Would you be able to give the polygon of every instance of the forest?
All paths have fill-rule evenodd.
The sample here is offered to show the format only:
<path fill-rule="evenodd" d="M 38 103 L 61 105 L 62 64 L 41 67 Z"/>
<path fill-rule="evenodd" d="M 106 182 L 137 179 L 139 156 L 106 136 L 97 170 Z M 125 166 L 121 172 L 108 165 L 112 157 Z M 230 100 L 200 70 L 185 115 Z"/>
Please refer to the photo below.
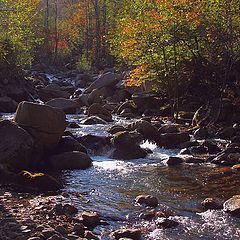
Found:
<path fill-rule="evenodd" d="M 187 239 L 198 240 L 240 240 L 240 24 L 240 0 L 0 0 L 0 240 L 83 240 L 87 239 L 102 240 L 183 240 Z"/>

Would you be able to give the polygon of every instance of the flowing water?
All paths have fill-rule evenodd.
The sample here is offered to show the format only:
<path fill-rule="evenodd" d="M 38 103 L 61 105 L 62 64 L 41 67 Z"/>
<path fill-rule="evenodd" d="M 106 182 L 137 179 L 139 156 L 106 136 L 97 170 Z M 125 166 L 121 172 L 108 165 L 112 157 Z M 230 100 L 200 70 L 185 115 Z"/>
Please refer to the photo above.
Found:
<path fill-rule="evenodd" d="M 174 156 L 178 154 L 180 150 L 167 150 L 156 147 L 153 143 L 146 142 L 143 144 L 154 152 L 146 157 L 148 158 L 128 161 L 114 160 L 109 158 L 107 153 L 100 156 L 91 156 L 93 160 L 93 166 L 86 170 L 66 171 L 62 174 L 65 185 L 64 191 L 69 193 L 69 197 L 63 201 L 73 203 L 80 210 L 98 211 L 110 225 L 106 226 L 96 227 L 95 232 L 102 235 L 102 240 L 107 240 L 111 231 L 122 226 L 141 226 L 148 232 L 143 239 L 156 240 L 160 239 L 171 240 L 186 240 L 210 240 L 214 239 L 221 240 L 228 240 L 240 239 L 240 219 L 232 217 L 222 211 L 213 211 L 201 212 L 200 206 L 200 202 L 207 197 L 216 197 L 225 200 L 235 195 L 240 194 L 240 177 L 239 173 L 227 173 L 220 168 L 209 164 L 185 164 L 178 166 L 170 167 L 165 164 L 166 158 L 171 155 Z M 144 208 L 135 204 L 134 199 L 141 194 L 150 194 L 156 196 L 159 200 L 159 210 L 163 209 L 175 213 L 174 219 L 180 223 L 178 227 L 173 229 L 157 229 L 153 222 L 140 221 L 138 215 L 145 210 Z M 122 120 L 116 117 L 114 123 L 106 125 L 80 125 L 83 115 L 68 115 L 68 120 L 77 122 L 81 128 L 70 130 L 75 134 L 81 135 L 90 133 L 96 135 L 103 136 L 107 134 L 106 129 L 115 124 L 126 124 L 132 121 Z M 3 119 L 11 119 L 13 115 L 4 115 Z"/>
<path fill-rule="evenodd" d="M 216 166 L 204 164 L 199 165 L 195 164 L 184 164 L 180 166 L 170 167 L 165 164 L 166 158 L 170 155 L 174 156 L 178 154 L 180 150 L 167 150 L 158 148 L 152 143 L 145 142 L 144 145 L 154 152 L 146 157 L 148 158 L 128 161 L 115 160 L 108 158 L 108 154 L 101 156 L 92 156 L 94 161 L 93 165 L 90 169 L 84 170 L 68 171 L 64 173 L 65 191 L 71 193 L 72 198 L 67 200 L 74 203 L 82 210 L 91 210 L 96 211 L 106 218 L 110 225 L 98 228 L 96 231 L 103 234 L 103 239 L 107 239 L 111 230 L 123 225 L 141 225 L 147 229 L 152 229 L 145 239 L 197 239 L 240 239 L 240 220 L 229 216 L 222 211 L 213 211 L 201 212 L 200 206 L 200 202 L 207 197 L 217 197 L 224 200 L 240 193 L 240 177 L 239 173 L 226 173 Z M 141 194 L 150 194 L 156 196 L 159 200 L 160 204 L 159 209 L 171 209 L 176 215 L 172 218 L 180 222 L 179 227 L 169 230 L 155 229 L 154 223 L 144 222 L 139 222 L 138 215 L 143 211 L 142 207 L 136 205 L 134 201 L 135 197 Z M 106 129 L 112 125 L 81 125 L 80 123 L 81 128 L 73 130 L 73 134 L 84 134 L 91 133 L 97 135 L 107 135 Z M 74 116 L 68 116 L 69 120 L 79 122 L 82 116 L 76 115 Z M 115 119 L 115 123 L 122 124 L 126 124 L 124 120 Z"/>

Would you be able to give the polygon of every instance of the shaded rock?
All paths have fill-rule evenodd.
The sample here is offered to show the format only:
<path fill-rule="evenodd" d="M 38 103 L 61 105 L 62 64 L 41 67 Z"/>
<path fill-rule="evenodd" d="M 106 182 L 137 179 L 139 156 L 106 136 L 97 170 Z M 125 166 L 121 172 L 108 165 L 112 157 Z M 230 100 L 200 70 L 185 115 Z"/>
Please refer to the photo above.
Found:
<path fill-rule="evenodd" d="M 147 153 L 144 149 L 142 149 L 139 145 L 143 139 L 141 134 L 140 134 L 136 132 L 129 132 L 125 131 L 123 132 L 119 132 L 112 137 L 112 142 L 115 148 L 114 152 L 113 152 L 111 157 L 117 159 L 121 159 L 125 160 L 142 158 L 146 157 Z"/>
<path fill-rule="evenodd" d="M 188 157 L 183 160 L 187 163 L 198 164 L 203 163 L 206 161 L 204 159 L 195 157 Z"/>
<path fill-rule="evenodd" d="M 226 139 L 231 139 L 234 135 L 236 131 L 236 129 L 232 127 L 228 127 L 226 128 L 225 128 L 221 130 L 218 132 L 217 131 L 217 135 L 219 138 Z"/>
<path fill-rule="evenodd" d="M 78 108 L 79 108 L 79 104 L 75 101 L 70 99 L 60 98 L 57 98 L 53 99 L 45 103 L 47 105 L 52 107 L 56 107 L 62 109 L 65 113 L 70 114 L 75 114 Z"/>
<path fill-rule="evenodd" d="M 119 240 L 121 238 L 130 238 L 134 240 L 140 240 L 141 238 L 141 230 L 137 229 L 129 228 L 125 228 L 127 229 L 120 229 L 113 232 L 112 235 L 115 239 Z"/>
<path fill-rule="evenodd" d="M 193 134 L 193 135 L 195 139 L 200 140 L 208 138 L 209 134 L 207 129 L 205 128 L 200 128 L 196 130 L 195 130 Z"/>
<path fill-rule="evenodd" d="M 117 84 L 122 78 L 123 77 L 122 74 L 118 74 L 109 72 L 104 74 L 103 74 L 98 77 L 98 79 L 93 82 L 88 88 L 86 88 L 85 92 L 88 93 L 92 92 L 92 90 L 102 88 L 102 87 L 113 86 Z"/>
<path fill-rule="evenodd" d="M 221 153 L 217 155 L 214 159 L 212 159 L 211 163 L 227 166 L 232 166 L 240 163 L 240 153 L 233 153 L 221 152 Z"/>
<path fill-rule="evenodd" d="M 100 240 L 100 239 L 97 235 L 90 231 L 85 231 L 84 236 L 85 238 L 93 240 Z"/>
<path fill-rule="evenodd" d="M 149 108 L 155 108 L 159 106 L 159 103 L 156 97 L 157 97 L 157 94 L 151 93 L 135 93 L 137 94 L 133 94 L 132 97 L 134 104 L 138 107 L 136 108 L 140 108 L 140 109 L 144 107 Z"/>
<path fill-rule="evenodd" d="M 131 146 L 129 145 L 139 145 L 143 140 L 143 138 L 141 134 L 135 131 L 130 132 L 126 131 L 122 131 L 124 132 L 120 132 L 116 133 L 112 139 L 112 144 L 113 142 L 114 147 L 119 148 L 126 148 Z"/>
<path fill-rule="evenodd" d="M 48 161 L 51 167 L 54 169 L 64 170 L 64 169 L 68 170 L 79 169 L 85 169 L 92 166 L 92 161 L 90 157 L 86 154 L 82 152 L 77 151 L 73 151 L 71 152 L 67 152 L 56 155 L 50 157 L 49 161 Z"/>
<path fill-rule="evenodd" d="M 78 209 L 74 206 L 70 204 L 56 204 L 54 208 L 51 210 L 53 211 L 58 215 L 74 215 L 78 213 Z"/>
<path fill-rule="evenodd" d="M 127 101 L 119 105 L 114 109 L 113 113 L 117 113 L 115 114 L 119 115 L 126 109 L 131 109 L 131 111 L 133 114 L 136 110 L 136 106 L 135 108 L 134 103 L 128 100 Z"/>
<path fill-rule="evenodd" d="M 98 225 L 99 225 L 99 224 L 101 220 L 100 215 L 99 217 L 98 213 L 94 212 L 83 212 L 82 215 L 83 220 L 83 224 L 87 226 L 94 227 Z"/>
<path fill-rule="evenodd" d="M 95 153 L 104 152 L 104 151 L 109 149 L 111 145 L 110 138 L 110 137 L 99 136 L 95 136 L 90 134 L 86 135 L 80 137 L 77 137 L 77 140 L 89 150 Z"/>
<path fill-rule="evenodd" d="M 17 176 L 16 181 L 16 183 L 26 187 L 27 188 L 39 191 L 56 191 L 62 188 L 63 188 L 62 184 L 53 177 L 49 175 L 42 173 L 32 173 L 27 171 L 23 171 Z"/>
<path fill-rule="evenodd" d="M 205 140 L 202 144 L 202 145 L 207 147 L 207 152 L 210 154 L 219 154 L 217 153 L 221 152 L 221 150 L 216 143 L 210 140 Z"/>
<path fill-rule="evenodd" d="M 15 181 L 16 177 L 16 174 L 10 171 L 6 165 L 0 164 L 0 182 L 7 183 Z"/>
<path fill-rule="evenodd" d="M 89 107 L 88 112 L 88 116 L 95 116 L 99 117 L 104 120 L 108 122 L 111 122 L 112 120 L 112 116 L 110 112 L 104 108 L 99 104 L 95 103 L 96 104 L 93 104 Z"/>
<path fill-rule="evenodd" d="M 88 99 L 88 94 L 82 94 L 76 99 L 74 99 L 79 105 L 81 107 L 85 106 L 89 106 Z"/>
<path fill-rule="evenodd" d="M 184 133 L 185 132 L 181 133 L 167 133 L 158 135 L 157 139 L 156 140 L 158 146 L 168 148 L 178 148 L 180 144 L 181 144 L 190 140 L 190 137 L 188 133 Z"/>
<path fill-rule="evenodd" d="M 0 97 L 0 112 L 11 113 L 16 111 L 18 103 L 14 100 L 8 97 Z"/>
<path fill-rule="evenodd" d="M 125 108 L 127 109 L 122 110 L 119 115 L 120 117 L 127 118 L 128 119 L 136 117 L 133 115 L 135 114 L 133 114 L 131 109 L 129 108 Z"/>
<path fill-rule="evenodd" d="M 145 204 L 146 206 L 153 207 L 157 207 L 158 203 L 158 199 L 156 197 L 149 195 L 140 195 L 136 197 L 136 202 L 139 204 Z"/>
<path fill-rule="evenodd" d="M 107 130 L 110 134 L 115 134 L 119 132 L 126 131 L 127 130 L 124 126 L 118 125 L 114 125 L 116 126 L 113 126 Z"/>
<path fill-rule="evenodd" d="M 205 212 L 206 211 L 210 209 L 214 209 L 216 210 L 221 209 L 223 208 L 223 204 L 217 199 L 211 198 L 207 198 L 201 202 L 201 205 Z"/>
<path fill-rule="evenodd" d="M 159 128 L 158 130 L 158 134 L 171 133 L 179 133 L 180 129 L 179 131 L 179 126 L 177 125 L 171 125 L 167 124 L 169 125 L 164 125 Z"/>
<path fill-rule="evenodd" d="M 14 121 L 28 131 L 33 137 L 40 147 L 49 149 L 55 147 L 58 143 L 65 130 L 66 126 L 65 115 L 63 111 L 59 109 L 44 105 L 37 104 L 28 102 L 21 102 L 18 106 L 14 119 Z"/>
<path fill-rule="evenodd" d="M 223 206 L 224 210 L 225 211 L 234 216 L 239 217 L 240 217 L 240 195 L 236 195 L 224 202 Z"/>
<path fill-rule="evenodd" d="M 40 99 L 41 100 L 44 102 L 46 102 L 52 99 L 57 98 L 64 98 L 68 99 L 71 95 L 71 94 L 65 91 L 62 91 L 59 85 L 56 84 L 52 84 L 45 87 L 38 89 L 38 91 L 37 92 Z"/>
<path fill-rule="evenodd" d="M 16 124 L 12 122 L 7 120 L 0 121 L 0 164 L 4 164 L 12 167 L 15 168 L 21 169 L 28 168 L 31 162 L 30 163 L 31 160 L 32 150 L 34 142 L 30 134 Z"/>
<path fill-rule="evenodd" d="M 135 130 L 136 130 L 141 133 L 144 138 L 146 139 L 150 139 L 152 140 L 156 138 L 157 133 L 158 129 L 150 123 L 149 122 L 144 120 L 139 120 L 141 121 L 137 121 L 128 125 L 127 128 L 132 131 Z"/>
<path fill-rule="evenodd" d="M 81 236 L 84 235 L 85 229 L 84 225 L 80 223 L 75 223 L 73 228 L 73 232 L 74 232 L 79 235 Z"/>
<path fill-rule="evenodd" d="M 59 225 L 55 227 L 55 230 L 60 233 L 60 234 L 65 235 L 69 232 L 68 231 L 64 226 L 60 225 Z"/>
<path fill-rule="evenodd" d="M 173 228 L 178 226 L 179 224 L 179 223 L 173 220 L 165 218 L 160 218 L 162 219 L 159 219 L 156 223 L 158 227 L 167 228 Z"/>
<path fill-rule="evenodd" d="M 178 165 L 183 163 L 184 162 L 182 158 L 176 157 L 172 157 L 170 156 L 167 161 L 167 163 L 166 161 L 167 165 L 172 166 Z"/>
<path fill-rule="evenodd" d="M 82 152 L 87 154 L 87 149 L 80 143 L 77 140 L 70 136 L 63 136 L 57 146 L 55 152 L 56 154 L 60 154 L 60 153 L 76 151 Z"/>
<path fill-rule="evenodd" d="M 82 121 L 81 120 L 81 124 L 88 125 L 103 124 L 107 124 L 107 122 L 99 117 L 95 116 L 90 116 L 92 117 L 89 117 L 86 119 Z"/>
<path fill-rule="evenodd" d="M 198 146 L 193 146 L 189 148 L 191 154 L 196 155 L 200 155 L 209 153 L 208 152 L 208 148 L 206 146 L 202 145 Z"/>

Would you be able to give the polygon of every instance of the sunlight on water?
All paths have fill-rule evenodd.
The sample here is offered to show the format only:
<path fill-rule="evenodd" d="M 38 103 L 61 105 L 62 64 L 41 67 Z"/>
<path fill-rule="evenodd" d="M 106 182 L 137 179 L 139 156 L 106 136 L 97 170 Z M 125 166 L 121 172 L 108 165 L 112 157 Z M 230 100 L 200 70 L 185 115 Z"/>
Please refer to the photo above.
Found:
<path fill-rule="evenodd" d="M 151 142 L 147 140 L 148 141 L 146 141 L 143 143 L 141 145 L 142 148 L 148 149 L 152 150 L 152 151 L 156 149 L 157 147 L 156 143 Z"/>
<path fill-rule="evenodd" d="M 114 171 L 112 170 L 121 171 L 123 173 L 127 173 L 132 170 L 128 167 L 132 167 L 133 163 L 126 162 L 118 160 L 108 159 L 106 159 L 106 157 L 99 156 L 95 156 L 94 158 L 93 156 L 94 163 L 93 161 L 93 166 L 97 168 L 99 168 L 103 170 Z"/>

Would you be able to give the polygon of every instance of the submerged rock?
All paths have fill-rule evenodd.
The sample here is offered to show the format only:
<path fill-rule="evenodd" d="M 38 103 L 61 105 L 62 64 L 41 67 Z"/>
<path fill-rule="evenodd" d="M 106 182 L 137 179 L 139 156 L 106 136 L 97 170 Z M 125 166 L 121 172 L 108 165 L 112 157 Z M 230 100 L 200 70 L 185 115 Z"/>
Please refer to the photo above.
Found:
<path fill-rule="evenodd" d="M 88 168 L 92 166 L 92 159 L 86 154 L 82 152 L 77 151 L 73 151 L 71 152 L 67 152 L 56 155 L 50 157 L 49 161 L 48 161 L 50 165 L 53 169 L 66 170 L 80 169 L 84 169 Z"/>
<path fill-rule="evenodd" d="M 34 142 L 30 134 L 16 124 L 8 120 L 7 120 L 0 121 L 0 164 L 2 164 L 10 166 L 17 169 L 23 169 L 28 168 L 31 162 L 31 156 L 34 143 Z"/>
<path fill-rule="evenodd" d="M 60 109 L 34 103 L 26 102 L 21 102 L 18 106 L 14 119 L 14 121 L 29 132 L 33 137 L 37 143 L 39 147 L 48 149 L 53 148 L 57 145 L 65 130 L 67 124 L 66 123 L 65 116 L 64 112 Z"/>

